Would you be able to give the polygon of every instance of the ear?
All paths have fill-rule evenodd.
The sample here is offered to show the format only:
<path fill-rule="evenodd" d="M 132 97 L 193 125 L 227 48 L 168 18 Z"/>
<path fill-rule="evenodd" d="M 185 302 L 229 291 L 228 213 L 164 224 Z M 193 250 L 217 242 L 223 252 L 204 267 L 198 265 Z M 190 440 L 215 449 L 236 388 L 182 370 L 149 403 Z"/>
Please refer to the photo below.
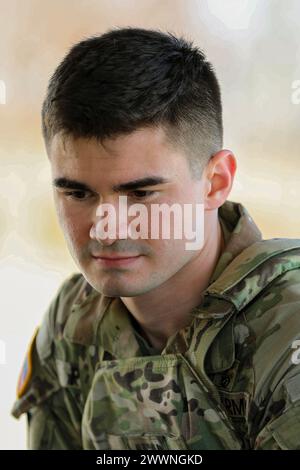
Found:
<path fill-rule="evenodd" d="M 237 167 L 237 163 L 235 157 L 231 151 L 223 149 L 215 154 L 209 161 L 203 172 L 204 194 L 204 202 L 205 210 L 211 210 L 219 208 L 226 200 L 231 190 L 235 174 Z"/>

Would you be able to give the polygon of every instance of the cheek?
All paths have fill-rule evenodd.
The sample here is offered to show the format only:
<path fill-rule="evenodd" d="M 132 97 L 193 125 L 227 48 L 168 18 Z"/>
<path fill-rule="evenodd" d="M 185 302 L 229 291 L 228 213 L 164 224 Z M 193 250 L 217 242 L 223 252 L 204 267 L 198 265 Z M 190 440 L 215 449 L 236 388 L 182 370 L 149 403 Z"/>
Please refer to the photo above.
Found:
<path fill-rule="evenodd" d="M 152 253 L 154 253 L 156 262 L 160 265 L 165 265 L 165 270 L 169 267 L 176 266 L 180 265 L 193 257 L 193 252 L 185 249 L 186 240 L 177 240 L 175 239 L 167 240 L 161 239 L 163 240 L 149 240 L 149 244 L 151 245 Z"/>
<path fill-rule="evenodd" d="M 76 210 L 76 211 L 61 204 L 58 208 L 57 212 L 60 225 L 64 233 L 72 242 L 77 244 L 80 243 L 80 240 L 84 240 L 89 237 L 89 232 L 92 224 L 90 223 L 86 213 L 82 211 Z"/>

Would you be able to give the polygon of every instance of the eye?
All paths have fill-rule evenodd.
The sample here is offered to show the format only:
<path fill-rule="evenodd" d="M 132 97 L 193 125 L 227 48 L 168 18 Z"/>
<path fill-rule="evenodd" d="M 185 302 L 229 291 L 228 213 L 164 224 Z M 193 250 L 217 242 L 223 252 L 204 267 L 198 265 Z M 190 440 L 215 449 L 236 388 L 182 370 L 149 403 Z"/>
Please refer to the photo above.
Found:
<path fill-rule="evenodd" d="M 72 199 L 79 200 L 85 200 L 92 195 L 88 191 L 80 190 L 75 190 L 73 191 L 65 192 L 64 195 Z"/>
<path fill-rule="evenodd" d="M 150 190 L 134 190 L 136 191 L 132 191 L 130 194 L 137 199 L 144 199 L 150 197 L 154 194 L 156 193 L 156 191 Z"/>

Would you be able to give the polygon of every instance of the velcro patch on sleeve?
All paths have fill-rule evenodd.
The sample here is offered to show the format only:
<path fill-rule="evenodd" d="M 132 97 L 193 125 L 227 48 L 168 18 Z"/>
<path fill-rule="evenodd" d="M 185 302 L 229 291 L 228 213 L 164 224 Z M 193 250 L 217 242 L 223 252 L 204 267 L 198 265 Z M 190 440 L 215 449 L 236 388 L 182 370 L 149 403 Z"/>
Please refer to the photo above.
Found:
<path fill-rule="evenodd" d="M 17 398 L 20 399 L 24 394 L 27 388 L 31 378 L 32 374 L 32 355 L 33 347 L 39 328 L 36 328 L 36 329 L 33 336 L 28 348 L 26 355 L 21 371 L 19 375 L 17 387 Z"/>

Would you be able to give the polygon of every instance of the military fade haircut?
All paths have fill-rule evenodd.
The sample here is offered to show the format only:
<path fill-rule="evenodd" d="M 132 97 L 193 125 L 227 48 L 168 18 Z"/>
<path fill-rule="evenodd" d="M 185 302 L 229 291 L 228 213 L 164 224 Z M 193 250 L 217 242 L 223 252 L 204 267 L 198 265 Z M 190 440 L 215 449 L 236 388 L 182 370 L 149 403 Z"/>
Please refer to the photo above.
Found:
<path fill-rule="evenodd" d="M 113 29 L 100 36 L 91 36 L 72 46 L 51 77 L 42 108 L 42 131 L 47 150 L 55 134 L 60 133 L 76 138 L 94 138 L 101 142 L 105 139 L 127 134 L 144 127 L 161 127 L 172 145 L 177 146 L 187 154 L 193 175 L 199 176 L 212 155 L 222 148 L 223 133 L 221 96 L 219 84 L 213 69 L 202 51 L 184 38 L 178 38 L 173 33 L 130 27 Z"/>

